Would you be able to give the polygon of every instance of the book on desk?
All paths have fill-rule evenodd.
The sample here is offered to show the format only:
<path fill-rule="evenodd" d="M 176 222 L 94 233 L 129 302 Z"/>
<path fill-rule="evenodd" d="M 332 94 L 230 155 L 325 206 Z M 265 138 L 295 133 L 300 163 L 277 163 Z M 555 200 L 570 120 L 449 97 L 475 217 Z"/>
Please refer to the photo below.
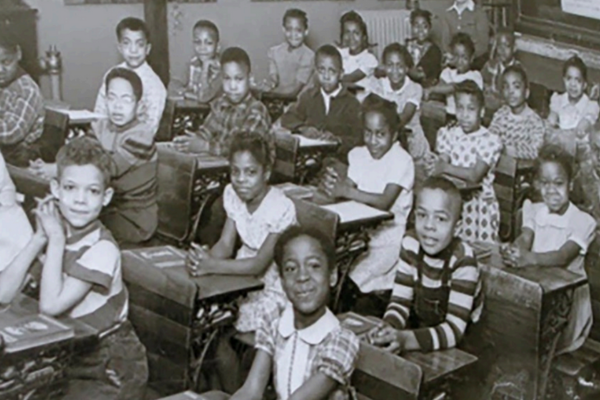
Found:
<path fill-rule="evenodd" d="M 40 314 L 19 317 L 12 312 L 7 318 L 3 318 L 0 314 L 0 333 L 5 345 L 5 352 L 10 354 L 45 345 L 69 339 L 74 337 L 74 330 L 53 318 Z"/>

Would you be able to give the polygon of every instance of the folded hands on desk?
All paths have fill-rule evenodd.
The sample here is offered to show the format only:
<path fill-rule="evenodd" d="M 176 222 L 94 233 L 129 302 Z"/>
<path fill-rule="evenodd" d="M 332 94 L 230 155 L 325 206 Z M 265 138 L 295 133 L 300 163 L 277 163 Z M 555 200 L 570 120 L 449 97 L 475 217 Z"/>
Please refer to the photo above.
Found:
<path fill-rule="evenodd" d="M 428 176 L 439 176 L 445 173 L 446 165 L 450 163 L 450 158 L 448 155 L 444 154 L 439 155 L 435 153 L 428 153 L 425 158 L 425 171 Z"/>
<path fill-rule="evenodd" d="M 212 273 L 211 265 L 214 260 L 210 253 L 209 247 L 205 245 L 201 246 L 195 243 L 192 243 L 186 259 L 186 267 L 188 272 L 191 276 L 196 277 Z"/>
<path fill-rule="evenodd" d="M 40 159 L 38 159 L 29 162 L 29 166 L 28 170 L 35 175 L 43 178 L 49 180 L 57 176 L 57 167 L 55 163 L 47 163 Z"/>
<path fill-rule="evenodd" d="M 502 257 L 503 263 L 511 267 L 516 268 L 520 268 L 532 266 L 536 265 L 532 252 L 523 249 L 514 243 L 510 244 L 505 244 L 501 245 L 500 249 L 500 253 Z"/>
<path fill-rule="evenodd" d="M 369 344 L 379 347 L 386 351 L 393 353 L 400 353 L 406 351 L 415 350 L 419 349 L 419 345 L 413 332 L 409 330 L 398 330 L 384 322 L 380 322 L 377 326 L 371 329 L 366 335 L 366 339 Z"/>

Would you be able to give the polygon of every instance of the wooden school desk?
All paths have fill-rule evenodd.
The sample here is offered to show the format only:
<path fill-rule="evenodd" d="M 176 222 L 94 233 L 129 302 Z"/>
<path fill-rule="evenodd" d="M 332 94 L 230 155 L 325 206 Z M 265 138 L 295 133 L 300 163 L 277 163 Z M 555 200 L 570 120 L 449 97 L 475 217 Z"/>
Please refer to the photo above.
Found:
<path fill-rule="evenodd" d="M 147 349 L 150 372 L 149 384 L 162 393 L 172 393 L 197 388 L 207 350 L 221 327 L 233 324 L 237 315 L 236 300 L 248 292 L 261 289 L 263 285 L 261 281 L 253 277 L 210 275 L 199 277 L 191 277 L 185 269 L 186 251 L 169 246 L 156 247 L 122 251 L 123 277 L 129 291 L 130 309 L 129 317 L 140 339 Z"/>
<path fill-rule="evenodd" d="M 340 275 L 337 289 L 334 295 L 333 312 L 337 311 L 340 292 L 355 260 L 362 254 L 367 251 L 370 238 L 369 231 L 377 227 L 384 222 L 394 218 L 392 213 L 379 210 L 364 204 L 353 201 L 342 201 L 327 205 L 315 188 L 310 186 L 301 186 L 289 183 L 276 185 L 289 197 L 294 200 L 299 221 L 302 225 L 304 220 L 308 224 L 317 226 L 327 232 L 332 231 L 335 238 L 338 270 Z M 330 227 L 321 226 L 327 221 L 331 221 Z M 321 212 L 314 212 L 317 207 Z"/>
<path fill-rule="evenodd" d="M 389 376 L 388 378 L 404 382 L 397 385 L 406 388 L 412 387 L 416 389 L 417 398 L 425 400 L 440 398 L 443 394 L 450 395 L 452 381 L 457 379 L 466 368 L 477 361 L 477 357 L 459 349 L 453 348 L 449 349 L 431 352 L 422 352 L 416 351 L 404 353 L 400 357 L 406 360 L 407 364 L 419 370 L 421 379 L 420 384 L 411 383 L 412 378 L 399 376 Z M 365 353 L 362 347 L 369 346 L 372 354 L 369 358 L 369 362 L 379 364 L 389 362 L 388 353 L 382 349 L 369 345 L 366 336 L 368 331 L 382 322 L 379 318 L 368 316 L 363 316 L 350 312 L 338 316 L 343 326 L 357 334 L 361 340 L 361 353 Z M 358 382 L 370 380 L 366 377 L 363 377 L 364 371 L 358 370 L 352 380 Z M 356 389 L 361 391 L 360 386 Z"/>
<path fill-rule="evenodd" d="M 157 234 L 168 241 L 186 248 L 195 238 L 204 208 L 220 195 L 229 179 L 229 163 L 225 158 L 211 156 L 183 153 L 176 150 L 171 143 L 157 143 L 158 153 L 158 194 L 159 220 Z"/>
<path fill-rule="evenodd" d="M 497 357 L 492 373 L 493 395 L 506 399 L 543 400 L 546 392 L 549 372 L 557 340 L 566 324 L 572 301 L 573 292 L 575 288 L 586 283 L 586 278 L 562 268 L 550 267 L 510 268 L 503 265 L 497 245 L 475 243 L 476 253 L 488 248 L 492 255 L 480 261 L 484 283 L 484 307 L 481 321 L 494 346 Z"/>
<path fill-rule="evenodd" d="M 0 358 L 0 398 L 5 399 L 21 398 L 44 399 L 60 394 L 66 382 L 64 373 L 70 362 L 73 355 L 90 349 L 98 343 L 98 331 L 85 323 L 66 317 L 56 318 L 62 324 L 73 329 L 74 337 L 67 339 L 31 348 L 18 352 L 2 354 Z M 39 307 L 37 301 L 20 293 L 8 307 L 0 309 L 0 319 L 17 321 L 22 318 L 39 314 Z"/>

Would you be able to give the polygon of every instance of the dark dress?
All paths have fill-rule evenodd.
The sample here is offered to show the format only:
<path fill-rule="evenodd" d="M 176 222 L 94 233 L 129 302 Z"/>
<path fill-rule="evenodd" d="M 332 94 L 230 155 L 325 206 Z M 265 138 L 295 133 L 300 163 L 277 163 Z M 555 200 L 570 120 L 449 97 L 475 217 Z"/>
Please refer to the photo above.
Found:
<path fill-rule="evenodd" d="M 428 48 L 415 65 L 415 69 L 421 68 L 425 74 L 425 78 L 420 78 L 411 73 L 409 73 L 410 78 L 425 88 L 433 86 L 437 83 L 442 70 L 442 53 L 439 47 L 431 41 Z M 409 49 L 417 47 L 417 44 L 408 42 Z"/>

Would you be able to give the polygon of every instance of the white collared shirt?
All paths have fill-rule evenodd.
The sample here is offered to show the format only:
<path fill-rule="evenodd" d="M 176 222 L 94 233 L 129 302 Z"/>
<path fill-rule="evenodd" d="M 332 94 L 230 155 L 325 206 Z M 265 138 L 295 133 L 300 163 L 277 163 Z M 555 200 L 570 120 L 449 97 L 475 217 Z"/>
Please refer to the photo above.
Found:
<path fill-rule="evenodd" d="M 325 106 L 325 114 L 327 115 L 329 112 L 331 102 L 331 98 L 335 97 L 340 93 L 342 89 L 342 85 L 340 84 L 337 89 L 336 89 L 332 92 L 330 94 L 326 93 L 321 87 L 321 93 L 323 97 Z"/>
<path fill-rule="evenodd" d="M 472 12 L 473 12 L 475 8 L 475 4 L 473 0 L 468 0 L 468 1 L 461 5 L 457 5 L 456 1 L 455 3 L 450 7 L 446 10 L 450 11 L 454 9 L 457 13 L 459 17 L 459 19 L 463 12 L 467 9 Z"/>
<path fill-rule="evenodd" d="M 480 71 L 476 71 L 470 70 L 463 74 L 459 73 L 456 69 L 446 67 L 442 72 L 440 76 L 440 80 L 448 84 L 454 84 L 463 82 L 467 80 L 473 80 L 483 91 L 484 87 L 483 78 Z M 454 94 L 446 95 L 446 111 L 448 114 L 455 115 L 456 113 L 456 108 Z"/>
<path fill-rule="evenodd" d="M 569 101 L 568 93 L 565 92 L 561 94 L 557 93 L 552 95 L 550 103 L 550 111 L 556 113 L 558 116 L 560 129 L 575 129 L 582 120 L 588 120 L 590 124 L 594 124 L 598 118 L 600 112 L 600 108 L 597 101 L 593 101 L 584 93 L 577 103 L 573 104 Z"/>

